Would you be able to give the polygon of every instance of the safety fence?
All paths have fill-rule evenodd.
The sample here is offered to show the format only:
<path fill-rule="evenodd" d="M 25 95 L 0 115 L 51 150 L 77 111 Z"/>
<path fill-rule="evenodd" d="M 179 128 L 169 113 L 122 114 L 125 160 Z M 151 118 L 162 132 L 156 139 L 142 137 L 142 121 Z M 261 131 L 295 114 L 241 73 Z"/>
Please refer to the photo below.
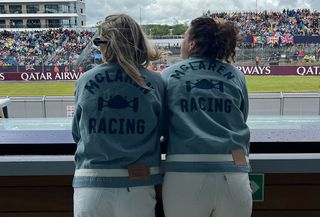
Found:
<path fill-rule="evenodd" d="M 249 96 L 250 115 L 320 115 L 320 92 L 308 93 L 288 93 L 280 92 L 278 93 L 250 93 Z M 72 117 L 74 110 L 74 96 L 44 96 L 22 97 L 8 97 L 4 96 L 0 98 L 9 98 L 10 102 L 7 106 L 8 116 L 11 118 L 24 118 L 31 117 L 29 118 L 58 117 Z"/>

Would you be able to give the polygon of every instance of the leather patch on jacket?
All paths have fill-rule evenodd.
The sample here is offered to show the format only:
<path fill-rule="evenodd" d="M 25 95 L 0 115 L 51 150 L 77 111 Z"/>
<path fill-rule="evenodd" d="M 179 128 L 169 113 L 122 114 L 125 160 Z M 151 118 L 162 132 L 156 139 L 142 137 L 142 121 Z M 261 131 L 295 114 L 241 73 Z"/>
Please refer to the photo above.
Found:
<path fill-rule="evenodd" d="M 150 172 L 150 167 L 147 165 L 132 165 L 128 166 L 129 179 L 134 180 L 142 180 L 149 179 L 151 175 Z"/>
<path fill-rule="evenodd" d="M 236 149 L 238 150 L 232 150 L 232 156 L 234 161 L 236 165 L 242 166 L 246 166 L 247 164 L 247 163 L 244 151 L 240 149 Z"/>

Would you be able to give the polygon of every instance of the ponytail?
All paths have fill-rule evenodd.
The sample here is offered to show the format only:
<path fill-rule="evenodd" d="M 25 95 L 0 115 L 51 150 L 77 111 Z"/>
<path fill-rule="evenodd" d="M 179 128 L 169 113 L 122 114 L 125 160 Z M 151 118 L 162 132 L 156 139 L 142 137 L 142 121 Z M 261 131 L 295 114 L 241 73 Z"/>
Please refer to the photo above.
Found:
<path fill-rule="evenodd" d="M 238 29 L 233 22 L 228 21 L 226 22 L 222 22 L 218 24 L 219 26 L 219 30 L 217 36 L 217 40 L 224 45 L 221 47 L 225 48 L 217 54 L 217 59 L 222 60 L 224 60 L 229 63 L 232 61 L 234 62 L 235 60 L 236 51 L 235 50 L 237 45 L 238 39 L 239 30 Z"/>

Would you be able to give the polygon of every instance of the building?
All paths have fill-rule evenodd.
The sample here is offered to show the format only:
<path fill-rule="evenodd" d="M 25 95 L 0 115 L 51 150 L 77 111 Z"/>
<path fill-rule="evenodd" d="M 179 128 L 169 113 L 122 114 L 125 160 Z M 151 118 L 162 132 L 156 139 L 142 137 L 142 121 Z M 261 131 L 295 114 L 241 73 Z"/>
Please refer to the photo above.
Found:
<path fill-rule="evenodd" d="M 66 28 L 83 27 L 86 25 L 85 0 L 8 0 L 0 0 L 0 28 L 57 28 L 62 27 Z"/>

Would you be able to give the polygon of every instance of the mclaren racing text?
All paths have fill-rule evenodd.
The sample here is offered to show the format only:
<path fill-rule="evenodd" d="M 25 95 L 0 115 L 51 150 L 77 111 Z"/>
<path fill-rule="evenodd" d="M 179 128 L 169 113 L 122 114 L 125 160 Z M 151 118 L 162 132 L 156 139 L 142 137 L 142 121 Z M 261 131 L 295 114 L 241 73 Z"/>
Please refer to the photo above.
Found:
<path fill-rule="evenodd" d="M 115 82 L 119 82 L 128 83 L 133 85 L 138 88 L 145 94 L 146 94 L 151 90 L 141 87 L 134 82 L 131 78 L 120 70 L 119 69 L 116 73 L 112 73 L 106 70 L 104 73 L 98 73 L 94 76 L 94 80 L 90 80 L 86 83 L 85 88 L 88 91 L 92 94 L 95 94 L 95 91 L 99 89 L 101 84 L 104 82 L 110 83 Z M 152 88 L 152 86 L 150 82 L 145 83 L 148 87 Z"/>
<path fill-rule="evenodd" d="M 91 118 L 90 117 L 88 125 L 89 124 L 88 129 L 89 127 L 89 134 L 95 133 L 110 134 L 143 134 L 145 131 L 145 121 L 142 119 L 128 119 L 118 118 L 120 119 L 113 118 L 107 119 L 103 118 L 99 119 Z"/>
<path fill-rule="evenodd" d="M 175 70 L 171 75 L 171 77 L 178 79 L 179 79 L 184 76 L 186 71 L 189 70 L 193 70 L 191 71 L 198 70 L 204 70 L 211 71 L 214 73 L 220 74 L 221 75 L 225 78 L 229 80 L 229 79 L 233 79 L 235 77 L 232 72 L 228 71 L 226 71 L 226 67 L 223 65 L 216 62 L 198 61 L 194 61 L 186 64 L 181 65 L 178 70 Z"/>
<path fill-rule="evenodd" d="M 230 113 L 232 110 L 232 101 L 229 99 L 216 98 L 206 97 L 201 97 L 195 98 L 197 97 L 193 97 L 188 100 L 186 99 L 180 99 L 180 106 L 181 112 L 196 112 L 202 110 L 202 111 L 211 112 L 219 112 Z"/>

